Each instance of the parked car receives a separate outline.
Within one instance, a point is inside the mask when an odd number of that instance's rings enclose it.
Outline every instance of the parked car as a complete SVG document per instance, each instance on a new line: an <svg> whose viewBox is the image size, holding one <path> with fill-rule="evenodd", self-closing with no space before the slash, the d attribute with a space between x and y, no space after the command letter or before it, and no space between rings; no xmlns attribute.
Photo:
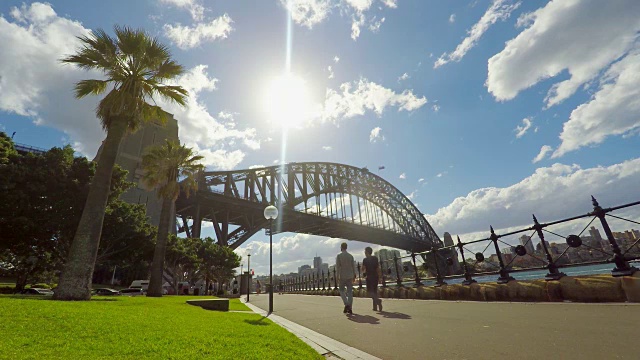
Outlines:
<svg viewBox="0 0 640 360"><path fill-rule="evenodd" d="M100 288L94 290L95 294L95 295L106 296L111 296L120 295L120 292L117 290L109 288Z"/></svg>
<svg viewBox="0 0 640 360"><path fill-rule="evenodd" d="M122 295L133 296L140 295L144 295L144 290L141 288L127 288L129 289L124 289L120 290L120 294Z"/></svg>
<svg viewBox="0 0 640 360"><path fill-rule="evenodd" d="M49 296L53 295L53 291L49 290L50 289L32 288L28 288L30 289L25 289L21 291L21 294L26 295L34 295Z"/></svg>

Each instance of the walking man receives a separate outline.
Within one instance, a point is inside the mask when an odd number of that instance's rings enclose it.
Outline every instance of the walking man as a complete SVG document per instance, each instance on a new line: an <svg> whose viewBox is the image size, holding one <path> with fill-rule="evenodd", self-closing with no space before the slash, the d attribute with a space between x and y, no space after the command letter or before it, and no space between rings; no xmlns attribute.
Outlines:
<svg viewBox="0 0 640 360"><path fill-rule="evenodd" d="M347 313L352 314L353 292L353 282L356 276L356 270L353 256L347 252L347 243L341 243L341 253L336 256L336 272L339 283L339 292L344 304L344 308L343 313Z"/></svg>

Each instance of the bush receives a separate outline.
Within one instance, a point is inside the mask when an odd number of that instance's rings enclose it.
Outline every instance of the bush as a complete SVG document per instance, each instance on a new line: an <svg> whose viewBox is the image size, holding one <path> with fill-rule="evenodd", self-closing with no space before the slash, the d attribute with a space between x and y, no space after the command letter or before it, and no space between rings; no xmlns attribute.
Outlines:
<svg viewBox="0 0 640 360"><path fill-rule="evenodd" d="M0 294L14 294L15 292L16 291L14 287L0 287Z"/></svg>

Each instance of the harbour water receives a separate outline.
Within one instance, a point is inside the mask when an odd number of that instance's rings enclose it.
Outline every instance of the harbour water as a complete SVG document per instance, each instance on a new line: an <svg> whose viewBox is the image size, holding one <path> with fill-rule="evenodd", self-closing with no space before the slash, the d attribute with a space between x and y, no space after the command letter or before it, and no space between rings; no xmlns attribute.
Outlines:
<svg viewBox="0 0 640 360"><path fill-rule="evenodd" d="M576 276L598 274L611 274L612 269L615 267L615 264L597 264L591 265L562 268L558 270L569 276ZM536 270L517 272L510 274L517 280L528 280L543 279L548 272L546 269L544 270ZM500 275L493 275L473 276L473 279L480 283L487 282L495 282ZM449 284L460 284L465 278L457 278L455 279L446 279L445 281ZM431 285L435 284L435 281L428 280L426 281L421 281L426 285ZM636 263L631 263L632 266L640 267L640 263L634 262ZM409 286L413 284L412 282L404 282L405 286Z"/></svg>

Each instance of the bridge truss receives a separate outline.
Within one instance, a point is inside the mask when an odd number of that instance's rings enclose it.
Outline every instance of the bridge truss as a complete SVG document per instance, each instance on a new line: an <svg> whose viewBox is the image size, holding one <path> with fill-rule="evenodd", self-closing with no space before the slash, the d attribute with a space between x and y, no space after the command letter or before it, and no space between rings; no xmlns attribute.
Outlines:
<svg viewBox="0 0 640 360"><path fill-rule="evenodd" d="M418 252L441 247L442 243L419 209L401 192L391 184L366 169L337 163L315 162L306 162L243 170L206 172L200 174L197 192L188 197L181 194L176 203L176 214L181 224L178 232L185 232L190 237L200 237L203 222L211 222L219 244L236 248L261 229L268 228L268 222L264 219L263 211L266 206L272 204L279 208L280 214L274 232L297 232L367 242Z"/></svg>

